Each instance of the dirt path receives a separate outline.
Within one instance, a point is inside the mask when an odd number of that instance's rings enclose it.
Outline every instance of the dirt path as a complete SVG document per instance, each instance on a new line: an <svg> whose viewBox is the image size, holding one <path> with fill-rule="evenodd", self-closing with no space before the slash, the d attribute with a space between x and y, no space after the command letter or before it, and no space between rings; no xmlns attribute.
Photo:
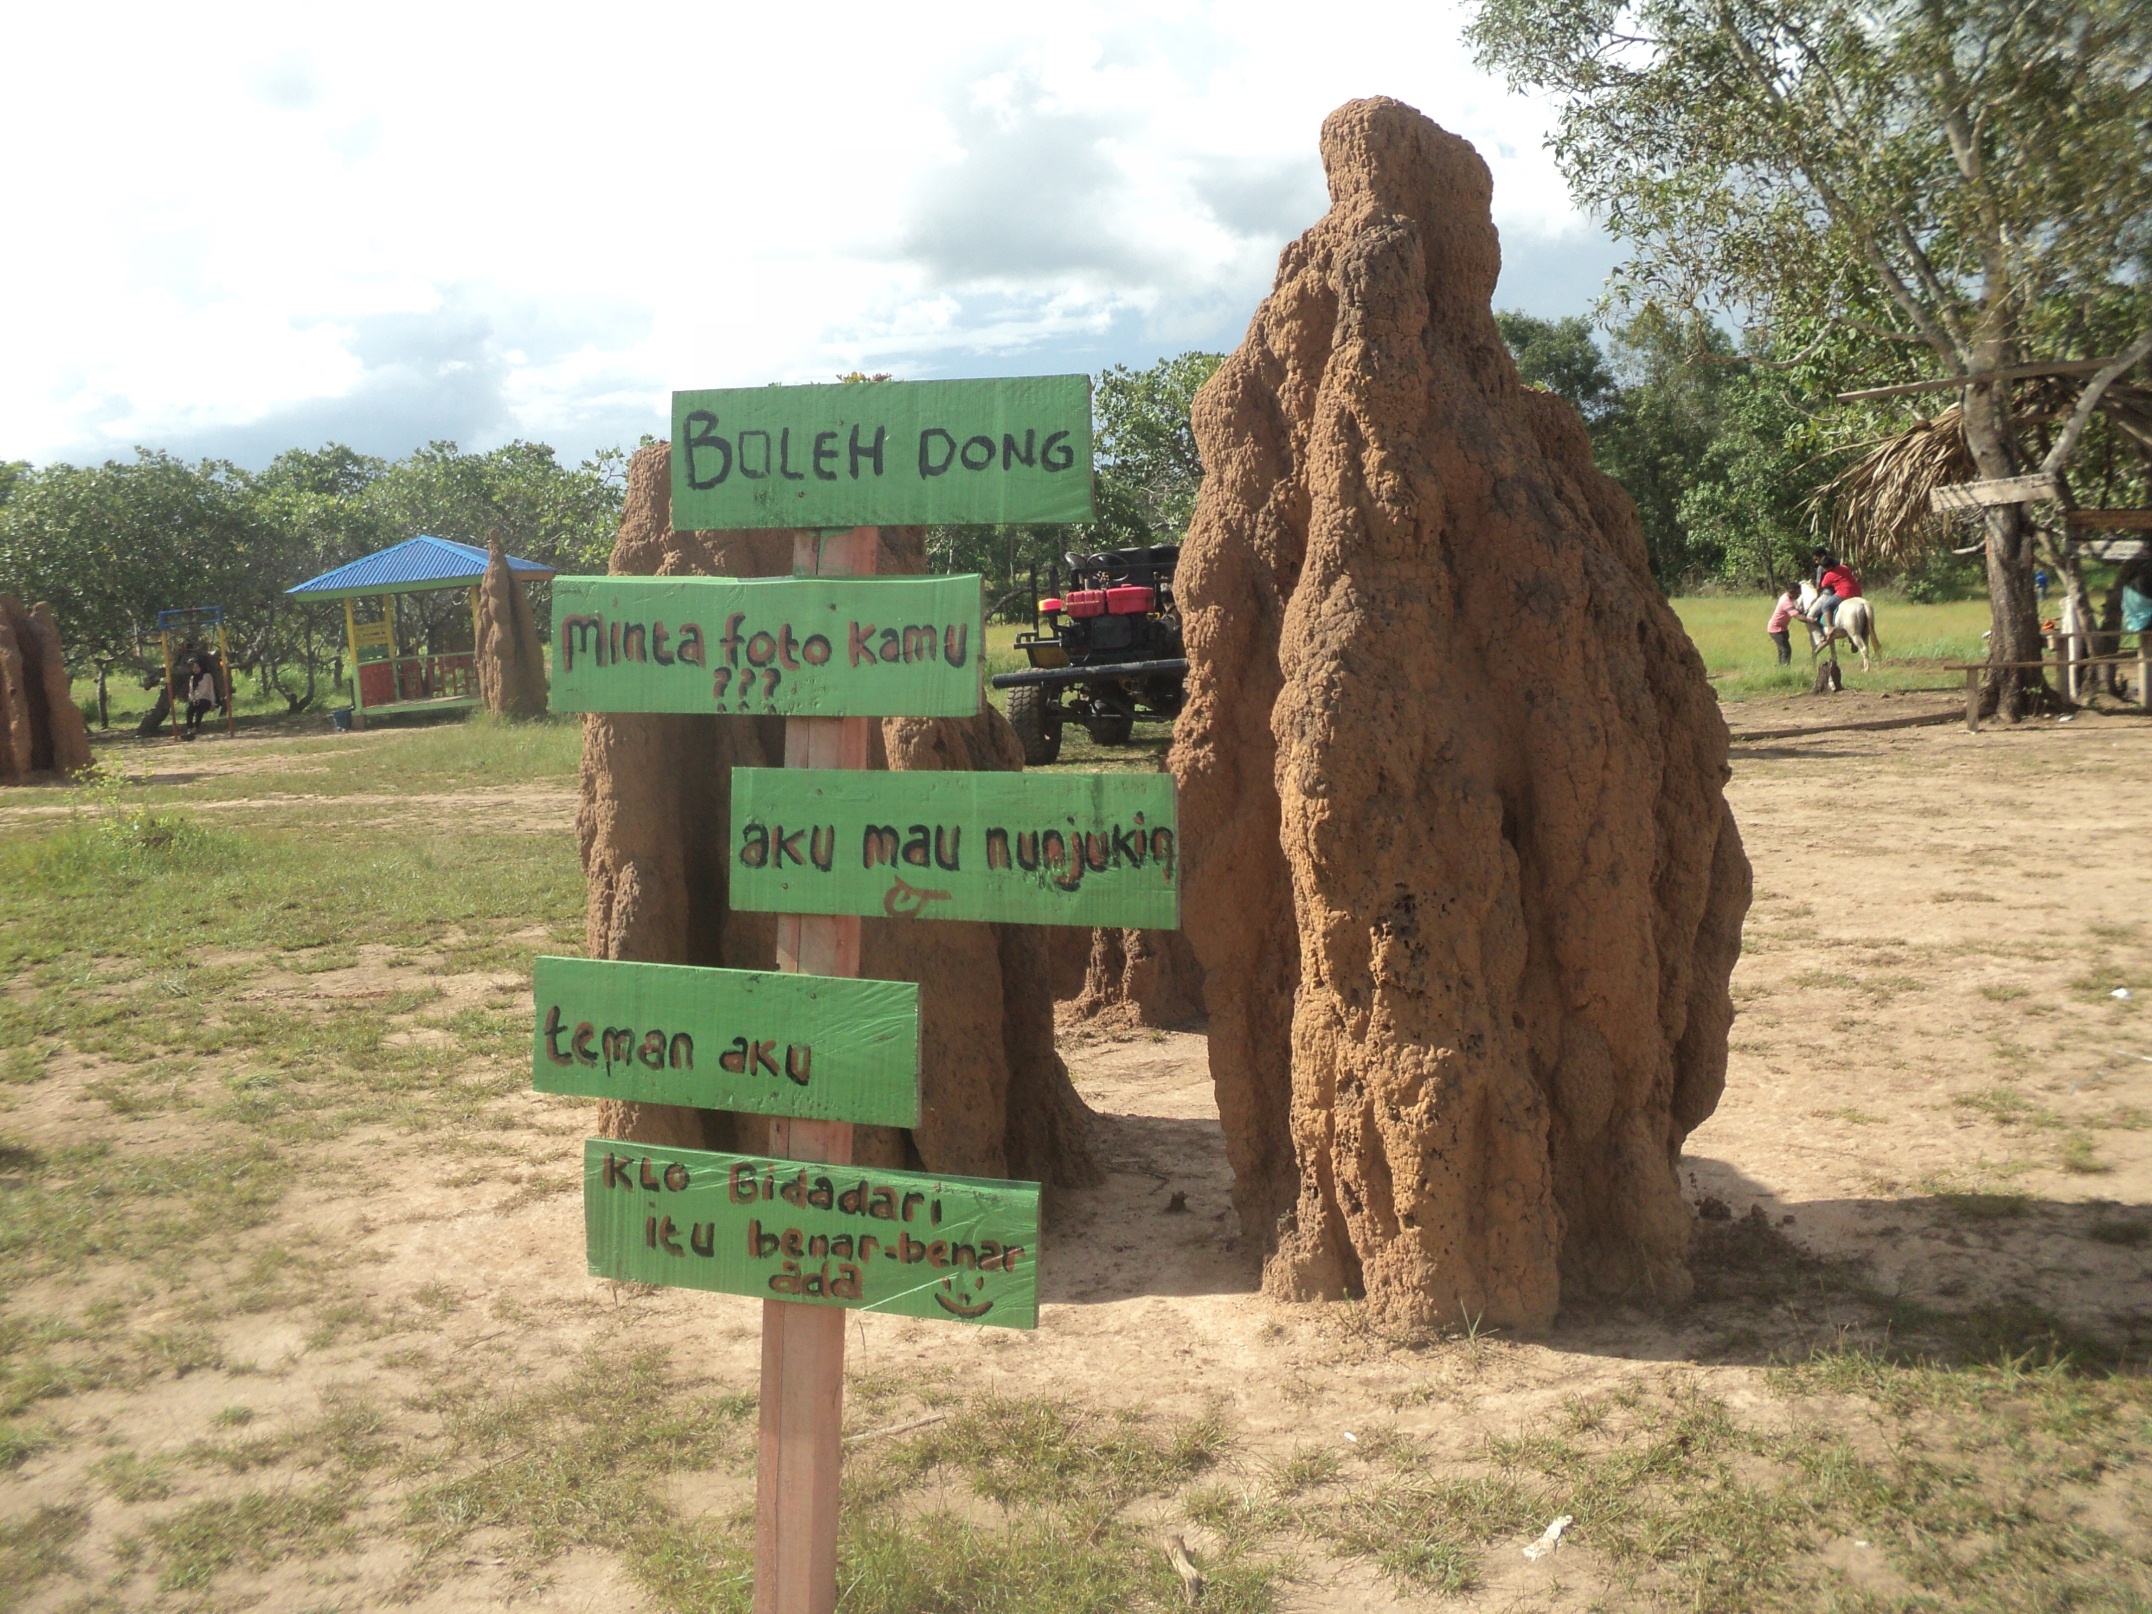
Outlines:
<svg viewBox="0 0 2152 1614"><path fill-rule="evenodd" d="M1725 1103L1692 1140L1682 1171L1713 1230L1762 1228L1800 1273L1843 1258L1871 1287L1941 1307L2036 1306L2108 1340L2152 1341L2152 1212L2152 789L2152 724L2092 718L1970 735L1943 727L1736 746L1732 794L1757 875ZM213 1605L275 1608L658 1609L620 1553L579 1548L533 1561L521 1530L481 1523L429 1557L403 1532L468 1399L557 1382L581 1353L663 1347L695 1384L751 1390L758 1360L758 1302L596 1282L582 1272L578 1147L587 1107L517 1090L498 1100L485 1125L434 1142L383 1127L340 1139L244 1248L287 1251L288 1291L198 1326L206 1337L184 1371L83 1389L57 1405L68 1436L0 1478L0 1519L22 1520L53 1497L90 1497L67 1561L25 1607L85 1607L187 1606L195 1591L149 1574L142 1543L176 1507L315 1485L303 1440L332 1441L333 1409L365 1407L380 1451L344 1540L218 1568ZM852 1320L853 1417L864 1431L999 1395L1137 1408L1145 1421L1218 1413L1237 1441L1224 1489L1320 1502L1375 1474L1376 1451L1411 1448L1437 1471L1605 1399L1710 1395L1766 1431L1789 1423L1762 1364L1829 1344L1856 1316L1834 1289L1718 1290L1680 1314L1580 1303L1541 1341L1453 1340L1405 1349L1360 1333L1354 1307L1288 1307L1264 1299L1232 1229L1226 1168L1199 1035L1143 1033L1065 1042L1075 1080L1096 1111L1105 1184L1063 1197L1044 1240L1042 1326L1032 1334L860 1315ZM1368 1559L1305 1540L1277 1606L1294 1611L1632 1606L1621 1572L1586 1544L1527 1561L1534 1525L1486 1548L1469 1591L1403 1590ZM125 1151L176 1125L106 1116L84 1060L8 1115L10 1133L52 1147L101 1128ZM520 978L437 976L422 963L314 977L264 974L256 990L288 995L442 987L428 1014L522 1004ZM726 1461L668 1474L663 1495L685 1520L737 1518L753 1491L738 1447ZM2152 1548L2143 1480L2127 1479L2059 1502L2123 1542ZM1812 1548L1840 1590L1890 1596L1905 1584L1851 1533ZM290 1435L256 1465L181 1461L242 1429ZM1229 1544L1226 1530L1158 1515L1209 1561ZM167 1465L159 1486L114 1484L113 1452ZM1873 1402L1841 1401L1848 1435L1879 1449ZM58 1286L15 1303L56 1313L69 1302ZM319 798L370 815L372 798ZM263 795L229 810L312 798Z"/></svg>

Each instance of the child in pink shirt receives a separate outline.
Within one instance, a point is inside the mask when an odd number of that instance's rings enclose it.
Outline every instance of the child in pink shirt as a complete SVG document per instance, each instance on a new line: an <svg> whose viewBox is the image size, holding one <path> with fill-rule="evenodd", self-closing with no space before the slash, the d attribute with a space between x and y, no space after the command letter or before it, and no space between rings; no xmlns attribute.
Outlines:
<svg viewBox="0 0 2152 1614"><path fill-rule="evenodd" d="M1789 621L1799 615L1798 601L1792 590L1788 589L1779 596L1767 625L1767 633L1776 645L1778 663L1782 665L1791 663Z"/></svg>

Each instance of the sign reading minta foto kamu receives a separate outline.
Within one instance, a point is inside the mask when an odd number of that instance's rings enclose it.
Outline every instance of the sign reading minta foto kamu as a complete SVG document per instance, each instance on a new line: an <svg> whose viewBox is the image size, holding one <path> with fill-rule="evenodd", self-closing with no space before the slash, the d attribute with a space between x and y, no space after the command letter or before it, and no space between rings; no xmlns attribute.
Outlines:
<svg viewBox="0 0 2152 1614"><path fill-rule="evenodd" d="M1075 523L1093 518L1089 379L1084 375L725 389L673 394L672 523L682 529L788 528L926 524Z"/></svg>
<svg viewBox="0 0 2152 1614"><path fill-rule="evenodd" d="M1038 1184L1027 1182L951 1177L600 1140L586 1141L584 1196L588 1269L596 1277L773 1299L1025 1328L1037 1322Z"/></svg>
<svg viewBox="0 0 2152 1614"><path fill-rule="evenodd" d="M1175 781L1167 774L1079 774L733 769L729 887L733 907L740 910L1165 929L1178 927Z"/></svg>
<svg viewBox="0 0 2152 1614"><path fill-rule="evenodd" d="M933 577L725 579L721 578L561 577L553 585L554 647L551 694L555 711L837 716L971 716L980 709L983 642L980 578L965 574Z"/></svg>

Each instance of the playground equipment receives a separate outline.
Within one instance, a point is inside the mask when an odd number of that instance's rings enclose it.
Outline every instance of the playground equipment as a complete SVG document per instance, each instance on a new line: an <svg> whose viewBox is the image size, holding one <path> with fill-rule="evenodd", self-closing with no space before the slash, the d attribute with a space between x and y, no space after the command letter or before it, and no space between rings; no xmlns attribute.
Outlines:
<svg viewBox="0 0 2152 1614"><path fill-rule="evenodd" d="M342 600L353 675L353 725L362 729L368 717L476 706L480 700L474 650L406 654L397 637L397 596L468 589L474 646L478 635L479 587L489 558L483 548L422 534L285 590L287 596L310 602ZM521 582L549 580L554 570L518 557L507 556L510 573ZM378 600L378 616L359 621L358 604Z"/></svg>
<svg viewBox="0 0 2152 1614"><path fill-rule="evenodd" d="M179 657L201 653L206 649L202 636L210 627L215 630L216 652L211 666L229 737L235 733L229 651L222 606L207 606L159 611L157 626L161 645L172 736L175 741L181 739L181 724L186 705L186 681L181 679L178 668ZM175 656L174 634L180 638L179 656Z"/></svg>

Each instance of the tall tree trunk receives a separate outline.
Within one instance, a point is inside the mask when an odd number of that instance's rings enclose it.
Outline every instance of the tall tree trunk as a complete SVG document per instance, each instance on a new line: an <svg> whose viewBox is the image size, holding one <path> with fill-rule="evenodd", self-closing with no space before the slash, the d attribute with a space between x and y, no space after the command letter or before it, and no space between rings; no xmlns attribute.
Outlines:
<svg viewBox="0 0 2152 1614"><path fill-rule="evenodd" d="M1991 608L1991 629L1988 658L1991 663L2038 662L2041 652L2037 594L2034 587L2032 525L2023 505L2004 505L1985 509L1987 579ZM2003 394L2008 382L1969 387L1964 392L1964 437L1983 479L2001 479L2019 474L2021 468ZM2016 720L2045 706L2048 693L2039 668L1991 667L1982 700L1983 712Z"/></svg>
<svg viewBox="0 0 2152 1614"><path fill-rule="evenodd" d="M97 667L97 699L99 715L99 725L101 730L109 730L109 706L107 685L109 670L109 664L100 662Z"/></svg>

